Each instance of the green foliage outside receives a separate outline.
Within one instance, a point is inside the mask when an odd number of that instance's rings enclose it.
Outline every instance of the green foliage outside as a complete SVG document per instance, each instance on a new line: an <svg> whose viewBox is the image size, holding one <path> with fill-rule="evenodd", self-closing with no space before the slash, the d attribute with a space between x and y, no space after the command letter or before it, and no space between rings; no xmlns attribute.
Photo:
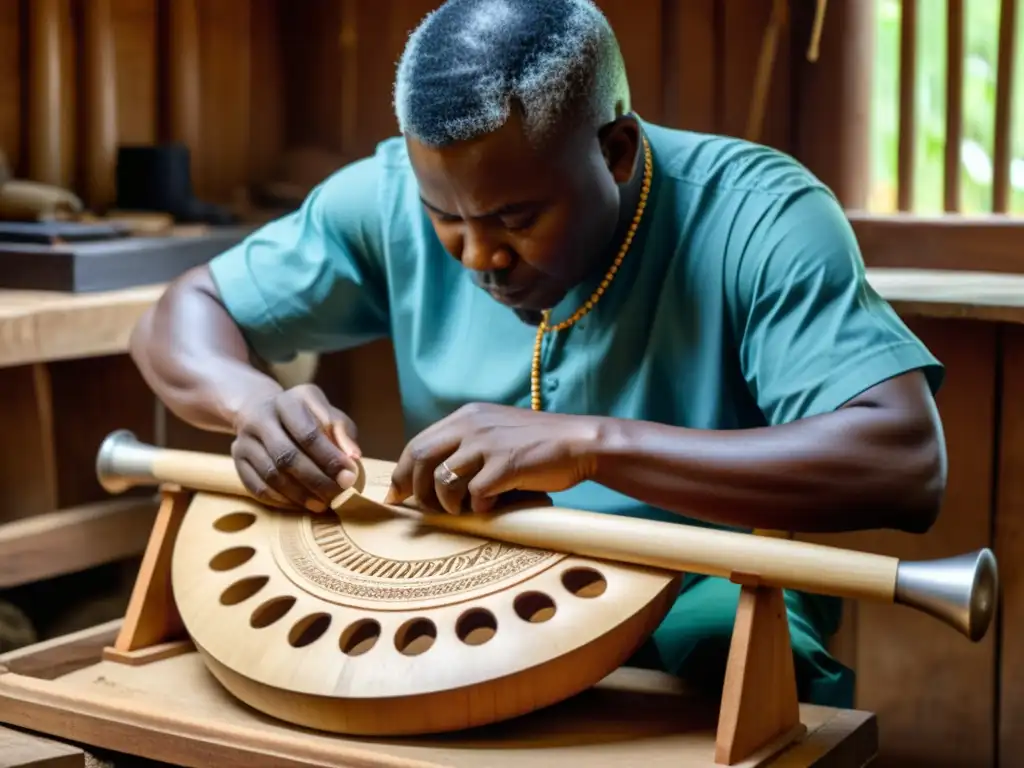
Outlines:
<svg viewBox="0 0 1024 768"><path fill-rule="evenodd" d="M966 214L991 213L994 140L994 125L1000 0L964 0L965 37L963 141L961 147L961 211ZM943 189L946 99L946 0L918 0L915 170L913 212L927 214L943 212ZM877 212L893 212L896 207L898 131L899 125L900 0L875 0L876 24L871 133L872 153L872 185L868 207ZM1024 2L1019 3L1013 87L1011 136L1010 207L1013 214L1024 214Z"/></svg>

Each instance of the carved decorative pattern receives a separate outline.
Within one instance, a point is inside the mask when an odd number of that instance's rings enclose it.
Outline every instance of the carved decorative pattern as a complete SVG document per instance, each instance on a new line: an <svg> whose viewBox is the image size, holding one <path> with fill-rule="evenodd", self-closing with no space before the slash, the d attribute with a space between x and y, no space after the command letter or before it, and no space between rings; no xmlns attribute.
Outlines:
<svg viewBox="0 0 1024 768"><path fill-rule="evenodd" d="M293 523L280 526L280 550L295 573L313 584L338 596L385 602L424 600L467 592L496 583L562 558L560 554L495 542L486 542L477 547L447 556L421 560L396 560L371 553L359 548L339 522L306 517Z"/></svg>

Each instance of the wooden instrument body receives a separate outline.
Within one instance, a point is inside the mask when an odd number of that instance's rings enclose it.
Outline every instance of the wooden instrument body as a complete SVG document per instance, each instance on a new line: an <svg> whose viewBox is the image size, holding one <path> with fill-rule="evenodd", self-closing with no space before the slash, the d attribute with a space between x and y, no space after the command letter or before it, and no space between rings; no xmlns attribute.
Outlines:
<svg viewBox="0 0 1024 768"><path fill-rule="evenodd" d="M177 535L171 571L175 602L187 631L212 672L230 692L254 708L285 721L322 730L364 735L418 734L456 730L504 720L554 704L592 686L625 662L661 622L678 593L681 574L642 566L606 562L425 528L417 513L382 505L391 469L386 462L366 462L366 487L336 514L313 515L272 509L233 495L195 493Z"/></svg>
<svg viewBox="0 0 1024 768"><path fill-rule="evenodd" d="M555 703L599 682L624 662L665 617L685 572L727 577L741 586L715 735L714 763L733 765L769 748L779 750L802 732L783 588L899 603L936 617L975 642L984 636L993 618L999 581L994 557L988 548L939 560L903 563L894 558L795 541L536 505L496 510L494 514L453 516L382 504L394 465L366 459L358 484L331 503L342 522L290 510L272 510L252 502L229 457L146 446L123 429L108 436L97 455L97 478L110 494L140 485L162 485L163 500L118 639L103 655L128 665L145 664L196 647L222 685L250 707L289 723L361 735L427 734L501 721ZM396 593L397 578L411 581L419 591ZM443 586L464 579L465 595ZM335 590L328 577L349 585ZM515 563L506 572L493 565ZM428 584L439 597L430 602Z"/></svg>

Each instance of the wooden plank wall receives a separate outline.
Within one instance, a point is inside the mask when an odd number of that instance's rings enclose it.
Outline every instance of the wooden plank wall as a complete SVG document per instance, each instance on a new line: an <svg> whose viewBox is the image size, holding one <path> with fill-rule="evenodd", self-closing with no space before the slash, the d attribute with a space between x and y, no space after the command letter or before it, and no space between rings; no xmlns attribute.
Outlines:
<svg viewBox="0 0 1024 768"><path fill-rule="evenodd" d="M396 132L390 104L392 71L408 33L436 1L421 0L195 0L0 0L0 143L21 178L43 177L47 164L33 161L33 143L47 140L30 128L30 117L49 82L61 97L51 111L60 121L56 183L74 187L98 208L109 203L110 185L87 184L88 169L110 176L113 157L92 157L100 153L88 119L102 109L104 88L90 87L90 78L99 78L112 90L114 143L151 143L186 131L172 119L174 99L190 99L180 92L195 60L197 127L192 148L195 189L201 197L227 203L242 185L272 177L285 149L313 148L349 159L370 152L377 141ZM728 15L721 0L601 0L600 4L621 37L637 107L646 118L679 126L739 135L744 130L761 40L772 4L760 0L731 0ZM787 149L790 143L788 37L783 37L765 131L765 141ZM95 64L96 49L106 34L112 42L113 56L108 68ZM89 21L109 16L109 33L95 33Z"/></svg>
<svg viewBox="0 0 1024 768"><path fill-rule="evenodd" d="M191 145L195 194L208 201L228 204L252 184L275 180L286 170L312 180L363 154L396 130L390 102L394 65L409 31L437 0L0 0L0 143L19 176L68 185L100 211L112 201L113 145L187 138ZM854 613L837 642L840 653L861 669L857 704L880 712L885 765L971 766L989 764L994 742L994 642L973 646L908 611L870 606ZM746 130L762 39L773 5L767 0L598 0L621 39L637 110L647 119L673 126L739 136ZM154 436L150 405L138 376L122 358L0 371L0 392L24 392L26 424L6 439L0 471L0 496L22 495L27 513L103 497L90 474L97 439L114 427L131 427L147 440ZM830 2L819 62L805 63L813 3L793 0L793 31L782 32L761 141L799 156L855 208L864 196L864 179L863 82L854 76L871 49L860 0ZM951 449L950 492L940 529L926 539L872 534L844 539L844 543L910 556L939 556L988 542L995 377L995 328L949 322L915 326L952 369L941 403ZM402 430L389 345L381 344L323 359L317 379L337 403L357 418L363 448L370 455L394 459L402 445ZM223 449L224 438L201 436L172 420L167 435L171 445ZM68 383L96 377L88 398L102 408L103 417L83 418L81 398Z"/></svg>
<svg viewBox="0 0 1024 768"><path fill-rule="evenodd" d="M370 152L378 141L396 133L390 95L394 67L409 32L438 0L124 0L0 0L0 144L17 176L71 188L99 213L113 203L116 145L184 141L190 145L194 194L211 202L230 205L254 185L290 175L311 184L342 163ZM741 135L746 125L762 38L772 9L766 0L730 0L727 14L725 0L599 0L622 42L637 110L647 119L685 128ZM120 413L92 419L79 440L67 440L60 425L77 416L78 401L61 402L65 388L55 372L89 367L89 362L0 370L0 385L24 393L23 430L11 430L8 470L0 469L0 497L25 515L105 497L91 476L91 451L107 427L128 426L152 437L153 423L143 383L124 359L97 363L121 382ZM762 135L765 142L790 151L797 127L791 118L790 34L782 32ZM390 382L390 359L379 346L356 354L386 368L356 381L334 372L337 361L327 360L321 378L334 395L373 393L376 375ZM224 437L199 434L171 418L167 431L170 444L226 450ZM388 409L372 408L391 432L399 426ZM393 438L382 438L368 446L389 454ZM798 9L793 18L809 28L806 10Z"/></svg>

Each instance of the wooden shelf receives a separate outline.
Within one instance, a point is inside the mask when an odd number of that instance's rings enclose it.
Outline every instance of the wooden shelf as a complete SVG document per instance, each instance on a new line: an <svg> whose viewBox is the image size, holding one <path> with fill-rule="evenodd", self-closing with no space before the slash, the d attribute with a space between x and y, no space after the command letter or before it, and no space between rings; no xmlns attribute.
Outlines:
<svg viewBox="0 0 1024 768"><path fill-rule="evenodd" d="M0 524L0 588L7 588L84 570L100 565L140 555L145 548L157 509L157 499L148 496L117 499L79 506Z"/></svg>
<svg viewBox="0 0 1024 768"><path fill-rule="evenodd" d="M901 315L940 318L957 318L1016 324L1024 324L1024 275L970 271L886 268L882 269L868 269L869 282Z"/></svg>
<svg viewBox="0 0 1024 768"><path fill-rule="evenodd" d="M166 287L163 283L116 291L79 294L44 291L28 291L0 289L0 366L7 367L34 363L123 353L127 351L131 330L146 309L156 302Z"/></svg>

